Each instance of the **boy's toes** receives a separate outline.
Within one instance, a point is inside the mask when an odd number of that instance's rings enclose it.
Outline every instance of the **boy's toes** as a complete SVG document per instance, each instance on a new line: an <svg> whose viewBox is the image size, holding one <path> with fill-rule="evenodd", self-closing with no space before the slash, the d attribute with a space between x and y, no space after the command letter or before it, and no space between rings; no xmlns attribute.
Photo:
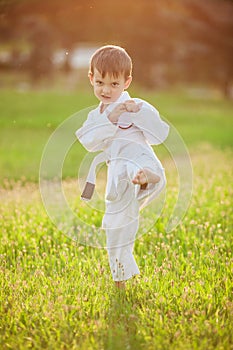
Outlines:
<svg viewBox="0 0 233 350"><path fill-rule="evenodd" d="M145 184L147 182L146 177L143 171L141 170L139 170L136 175L132 181L135 184Z"/></svg>
<svg viewBox="0 0 233 350"><path fill-rule="evenodd" d="M131 181L135 184L138 184L139 182L139 181L138 177L136 177Z"/></svg>

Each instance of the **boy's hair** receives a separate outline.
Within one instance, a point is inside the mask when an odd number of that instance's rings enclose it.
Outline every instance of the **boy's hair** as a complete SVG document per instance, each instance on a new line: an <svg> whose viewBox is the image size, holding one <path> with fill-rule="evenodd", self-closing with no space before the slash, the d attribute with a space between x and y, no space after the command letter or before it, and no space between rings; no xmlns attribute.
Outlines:
<svg viewBox="0 0 233 350"><path fill-rule="evenodd" d="M111 45L107 45L100 48L92 55L90 63L89 72L88 76L92 76L94 73L94 67L98 70L104 79L106 74L112 75L116 78L121 74L123 74L126 81L132 74L132 61L130 57L126 51L122 47Z"/></svg>

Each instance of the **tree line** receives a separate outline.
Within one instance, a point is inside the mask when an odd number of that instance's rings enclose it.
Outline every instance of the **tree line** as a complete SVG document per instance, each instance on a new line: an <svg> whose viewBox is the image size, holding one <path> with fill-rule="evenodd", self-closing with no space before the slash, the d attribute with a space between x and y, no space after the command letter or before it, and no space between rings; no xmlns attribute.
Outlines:
<svg viewBox="0 0 233 350"><path fill-rule="evenodd" d="M219 85L226 95L230 94L233 75L232 63L233 53L233 2L226 0L164 0L120 0L116 1L98 0L52 0L48 2L43 0L0 0L0 38L2 42L24 39L30 43L31 51L31 68L35 73L41 69L44 74L52 68L50 57L54 49L60 47L71 49L78 43L87 42L104 44L110 43L122 45L132 56L134 60L134 74L137 81L146 86L151 87L162 84L171 85L178 81L183 82L204 82Z"/></svg>

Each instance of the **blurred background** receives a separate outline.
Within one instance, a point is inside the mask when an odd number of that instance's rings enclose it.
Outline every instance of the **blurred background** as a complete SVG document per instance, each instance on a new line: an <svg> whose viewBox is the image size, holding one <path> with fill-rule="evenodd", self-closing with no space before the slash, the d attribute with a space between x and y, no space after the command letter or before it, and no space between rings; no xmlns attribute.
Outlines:
<svg viewBox="0 0 233 350"><path fill-rule="evenodd" d="M143 98L157 107L161 113L178 129L190 151L203 143L222 148L233 148L232 131L233 65L233 2L229 0L122 0L115 1L103 0L0 0L0 182L7 178L31 180L37 181L40 161L44 146L52 132L65 119L79 110L97 103L87 78L89 58L97 47L106 44L114 44L123 46L133 58L133 83L130 88L131 95ZM77 176L77 162L85 152L77 143L74 150L69 154L64 174L72 177Z"/></svg>
<svg viewBox="0 0 233 350"><path fill-rule="evenodd" d="M55 84L57 79L63 76L69 77L67 83L69 88L76 88L78 83L85 77L89 59L93 51L100 45L111 43L121 45L127 49L134 61L134 78L137 83L149 88L159 88L170 87L180 83L211 86L218 89L228 98L232 97L232 90L233 68L232 62L233 54L233 1L215 0L126 0L111 1L107 0L39 0L0 0L0 70L1 76L0 89L14 83L20 89L29 89L46 79L46 84Z"/></svg>

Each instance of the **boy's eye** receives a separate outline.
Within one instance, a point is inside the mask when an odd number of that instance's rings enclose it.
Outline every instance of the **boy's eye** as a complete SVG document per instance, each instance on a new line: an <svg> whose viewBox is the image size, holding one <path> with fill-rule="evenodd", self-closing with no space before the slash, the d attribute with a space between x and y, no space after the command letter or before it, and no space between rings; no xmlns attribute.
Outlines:
<svg viewBox="0 0 233 350"><path fill-rule="evenodd" d="M101 84L102 86L102 81L96 81L96 84L100 86Z"/></svg>
<svg viewBox="0 0 233 350"><path fill-rule="evenodd" d="M119 83L115 82L112 83L113 87L115 87L119 86Z"/></svg>

